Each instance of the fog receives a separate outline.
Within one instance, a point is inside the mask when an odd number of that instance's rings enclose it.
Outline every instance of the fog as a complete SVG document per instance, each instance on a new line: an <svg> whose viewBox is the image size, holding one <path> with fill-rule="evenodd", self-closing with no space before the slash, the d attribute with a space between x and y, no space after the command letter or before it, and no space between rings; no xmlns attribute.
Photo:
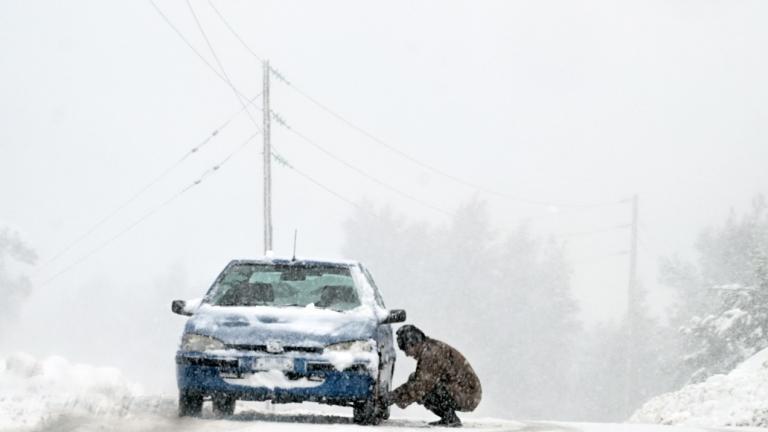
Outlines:
<svg viewBox="0 0 768 432"><path fill-rule="evenodd" d="M266 58L288 82L272 77L271 108L291 129L272 121L273 150L290 165L273 162L274 250L278 256L291 256L297 230L297 256L365 260L382 289L388 306L408 309L409 321L462 350L478 370L487 394L478 412L496 416L580 420L623 420L649 396L681 386L689 377L666 370L638 372L646 386L626 397L623 328L626 324L632 195L639 196L638 280L645 294L643 317L673 335L679 293L662 273L660 260L697 261L702 231L754 211L756 197L766 192L768 69L768 4L763 2L667 1L631 2L567 1L431 1L403 2L213 1L215 6L259 58ZM173 358L185 319L169 312L171 299L199 297L229 260L263 255L261 135L239 148L261 126L260 97L250 109L254 127L230 88L190 49L149 2L4 2L0 2L0 317L0 354L23 350L39 356L60 355L84 363L116 366L152 391L175 391ZM262 91L262 64L230 32L207 1L190 1L232 84L248 98ZM185 1L157 0L157 6L213 67L217 64ZM673 338L648 338L635 349L667 366L678 353ZM414 363L401 360L397 373L401 381Z"/></svg>

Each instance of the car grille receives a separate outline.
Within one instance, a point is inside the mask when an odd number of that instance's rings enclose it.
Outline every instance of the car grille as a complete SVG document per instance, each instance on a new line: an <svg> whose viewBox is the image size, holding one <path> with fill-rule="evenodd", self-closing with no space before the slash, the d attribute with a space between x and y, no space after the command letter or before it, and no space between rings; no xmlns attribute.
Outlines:
<svg viewBox="0 0 768 432"><path fill-rule="evenodd" d="M190 365L201 366L213 367L226 368L238 368L238 360L232 359L217 359L205 358L191 357L187 357L182 360L182 362Z"/></svg>
<svg viewBox="0 0 768 432"><path fill-rule="evenodd" d="M324 373L333 372L337 370L332 364L326 363L309 363L305 366L308 374L317 373ZM356 364L344 369L344 372L349 372L362 373L367 371L366 366L361 364Z"/></svg>
<svg viewBox="0 0 768 432"><path fill-rule="evenodd" d="M267 352L267 345L235 344L231 345L227 345L227 349L233 349L237 350L246 351ZM316 353L322 353L324 348L320 347L309 347L287 346L283 346L283 352L293 352Z"/></svg>

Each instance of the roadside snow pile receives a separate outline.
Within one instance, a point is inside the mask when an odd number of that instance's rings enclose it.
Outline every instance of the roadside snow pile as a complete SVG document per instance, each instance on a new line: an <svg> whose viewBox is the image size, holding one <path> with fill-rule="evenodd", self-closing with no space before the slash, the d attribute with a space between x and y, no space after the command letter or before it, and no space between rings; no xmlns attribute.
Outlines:
<svg viewBox="0 0 768 432"><path fill-rule="evenodd" d="M689 385L676 392L659 395L646 403L630 418L631 422L710 427L733 426L751 426L768 427L768 349L764 349L743 363L727 375L716 375L699 384Z"/></svg>
<svg viewBox="0 0 768 432"><path fill-rule="evenodd" d="M176 407L174 401L160 398L142 396L140 387L124 378L118 369L110 368L102 368L79 364L73 364L60 357L50 357L44 360L38 360L27 354L16 353L4 358L0 358L0 431L29 429L57 420L62 417L98 416L122 418L131 416L135 412L154 412L172 410Z"/></svg>

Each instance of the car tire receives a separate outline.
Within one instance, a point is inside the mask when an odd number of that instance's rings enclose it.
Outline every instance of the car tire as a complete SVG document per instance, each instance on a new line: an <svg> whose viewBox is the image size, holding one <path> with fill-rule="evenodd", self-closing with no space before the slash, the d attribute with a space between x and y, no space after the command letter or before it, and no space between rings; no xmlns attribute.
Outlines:
<svg viewBox="0 0 768 432"><path fill-rule="evenodd" d="M360 425L377 425L382 421L382 417L380 414L380 408L378 403L373 399L367 399L364 401L358 402L353 405L353 423Z"/></svg>
<svg viewBox="0 0 768 432"><path fill-rule="evenodd" d="M194 416L198 416L201 414L203 402L203 396L200 394L188 392L180 392L179 394L178 413L180 417Z"/></svg>
<svg viewBox="0 0 768 432"><path fill-rule="evenodd" d="M391 375L394 369L394 362L390 371L390 376L388 380L383 379L382 374L384 370L380 369L377 382L374 387L374 395L364 401L358 402L353 405L353 422L360 425L377 425L390 417L390 407L382 405L378 396L382 396L388 394L391 380Z"/></svg>
<svg viewBox="0 0 768 432"><path fill-rule="evenodd" d="M221 395L214 395L212 398L213 411L214 415L219 417L226 416L230 416L234 414L236 403L236 398L231 396Z"/></svg>

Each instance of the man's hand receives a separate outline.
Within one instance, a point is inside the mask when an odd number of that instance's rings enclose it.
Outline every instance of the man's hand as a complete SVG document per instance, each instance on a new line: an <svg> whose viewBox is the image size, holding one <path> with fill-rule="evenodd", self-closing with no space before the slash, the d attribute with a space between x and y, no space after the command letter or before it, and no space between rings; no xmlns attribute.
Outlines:
<svg viewBox="0 0 768 432"><path fill-rule="evenodd" d="M406 408L410 404L399 401L396 392L389 392L385 394L380 396L379 397L379 401L382 406L387 407L391 406L391 405L395 404L402 409Z"/></svg>
<svg viewBox="0 0 768 432"><path fill-rule="evenodd" d="M384 407L388 407L393 404L394 404L394 398L392 393L391 392L387 392L379 397L379 401L382 406Z"/></svg>

